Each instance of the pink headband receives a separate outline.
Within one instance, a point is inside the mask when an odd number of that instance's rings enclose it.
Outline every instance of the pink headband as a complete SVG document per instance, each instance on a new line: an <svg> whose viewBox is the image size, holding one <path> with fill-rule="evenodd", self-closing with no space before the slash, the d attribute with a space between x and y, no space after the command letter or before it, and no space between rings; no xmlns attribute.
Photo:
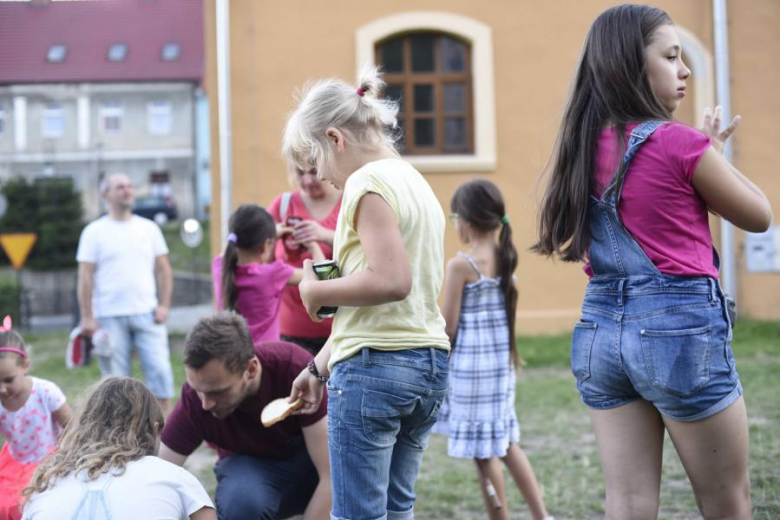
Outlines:
<svg viewBox="0 0 780 520"><path fill-rule="evenodd" d="M19 355L23 358L27 358L27 353L20 349L13 347L5 346L7 347L0 347L0 352L9 352L14 353ZM0 328L0 332L8 332L12 330L12 321L10 315L7 315L3 320L2 325Z"/></svg>
<svg viewBox="0 0 780 520"><path fill-rule="evenodd" d="M9 352L17 354L23 358L27 359L27 353L24 351L17 348L11 347L0 347L0 352Z"/></svg>

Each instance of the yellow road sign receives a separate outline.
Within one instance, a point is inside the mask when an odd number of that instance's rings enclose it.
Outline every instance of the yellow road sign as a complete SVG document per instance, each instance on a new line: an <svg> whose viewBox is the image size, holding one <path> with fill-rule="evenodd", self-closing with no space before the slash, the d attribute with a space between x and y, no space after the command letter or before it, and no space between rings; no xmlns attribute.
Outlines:
<svg viewBox="0 0 780 520"><path fill-rule="evenodd" d="M9 233L7 234L0 234L0 243L15 269L21 269L27 258L37 239L37 234L33 233Z"/></svg>

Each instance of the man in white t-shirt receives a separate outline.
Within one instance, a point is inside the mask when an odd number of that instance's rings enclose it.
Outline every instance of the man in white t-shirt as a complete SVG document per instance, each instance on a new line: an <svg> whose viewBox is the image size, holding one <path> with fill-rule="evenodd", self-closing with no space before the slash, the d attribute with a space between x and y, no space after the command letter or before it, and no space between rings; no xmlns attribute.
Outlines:
<svg viewBox="0 0 780 520"><path fill-rule="evenodd" d="M110 340L107 355L96 355L102 375L131 375L131 351L135 346L147 386L158 399L167 414L169 398L173 397L173 380L165 322L168 318L172 291L172 276L166 243L160 229L154 222L132 214L135 193L128 177L122 174L111 174L101 184L101 193L108 207L108 214L90 223L82 232L77 253L78 268L78 296L81 315L81 332L88 337L99 328L108 331Z"/></svg>

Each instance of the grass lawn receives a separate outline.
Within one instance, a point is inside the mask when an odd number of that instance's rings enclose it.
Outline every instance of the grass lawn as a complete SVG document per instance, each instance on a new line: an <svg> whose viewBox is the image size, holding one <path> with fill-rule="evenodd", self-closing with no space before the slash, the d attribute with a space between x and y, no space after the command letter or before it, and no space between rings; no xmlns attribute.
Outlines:
<svg viewBox="0 0 780 520"><path fill-rule="evenodd" d="M528 364L519 377L517 407L522 430L521 446L530 458L539 479L549 511L559 520L599 518L603 516L604 486L594 439L585 408L581 403L568 368L569 336L552 337L520 337L521 354ZM743 322L735 330L734 349L748 407L750 430L750 469L755 519L780 518L780 408L780 322ZM449 458L446 454L446 439L434 434L424 460L417 485L417 517L423 519L470 519L485 518L473 463L467 460ZM66 337L63 333L29 337L33 350L33 375L56 381L77 407L82 390L100 378L96 366L70 371L65 368L63 359ZM660 519L700 519L686 476L670 442L667 437L664 461ZM202 447L188 462L188 466L212 493L214 488L213 467L214 454ZM530 518L517 489L508 485L511 518ZM183 339L175 336L172 340L174 370L177 386L184 380L181 358L175 347Z"/></svg>

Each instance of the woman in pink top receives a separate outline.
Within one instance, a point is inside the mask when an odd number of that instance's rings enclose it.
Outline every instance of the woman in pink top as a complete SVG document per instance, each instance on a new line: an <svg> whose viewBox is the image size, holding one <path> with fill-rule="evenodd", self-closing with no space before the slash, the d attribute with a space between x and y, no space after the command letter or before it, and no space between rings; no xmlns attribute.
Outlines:
<svg viewBox="0 0 780 520"><path fill-rule="evenodd" d="M234 310L245 317L254 342L280 340L279 315L283 289L290 285L297 285L301 279L301 270L293 268L282 261L273 259L276 228L274 220L266 210L253 204L239 206L230 219L230 229L224 254L215 258L212 264L212 274L216 303L219 309ZM317 241L308 241L302 244L317 262L325 259Z"/></svg>
<svg viewBox="0 0 780 520"><path fill-rule="evenodd" d="M642 5L620 5L603 12L590 28L553 157L550 179L540 213L538 253L571 261L586 261L590 279L582 305L582 317L572 333L571 366L583 402L588 406L606 481L606 518L656 518L658 514L664 434L668 432L690 480L701 514L706 518L752 519L748 470L748 425L742 388L730 345L732 337L728 301L717 280L718 262L708 225L708 209L746 231L766 231L772 219L771 207L761 190L720 155L725 141L737 127L738 117L721 132L720 110L706 111L701 132L672 121L672 115L686 94L686 81L691 72L682 61L680 40L669 16L660 9Z"/></svg>
<svg viewBox="0 0 780 520"><path fill-rule="evenodd" d="M302 244L310 240L318 241L326 258L332 258L333 237L341 204L341 192L329 183L317 180L317 169L304 170L291 164L288 166L290 181L297 186L298 190L284 193L275 199L269 208L269 212L277 223L277 235L280 237L276 245L276 259L282 259L292 267L301 268L305 259L312 258L308 250ZM288 286L282 292L281 327L282 339L296 343L315 354L321 349L330 334L332 320L328 319L314 323L309 317L301 301L297 286Z"/></svg>

